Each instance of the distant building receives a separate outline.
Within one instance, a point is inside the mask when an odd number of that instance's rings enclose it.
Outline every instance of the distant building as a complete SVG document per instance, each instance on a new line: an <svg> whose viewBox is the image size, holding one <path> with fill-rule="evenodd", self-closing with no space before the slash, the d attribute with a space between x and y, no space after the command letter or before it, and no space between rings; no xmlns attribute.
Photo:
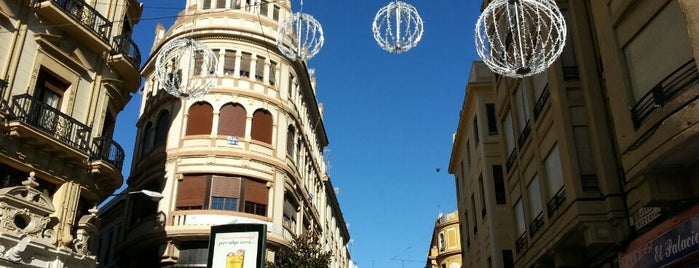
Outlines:
<svg viewBox="0 0 699 268"><path fill-rule="evenodd" d="M134 0L105 0L96 5L94 1L62 0L26 1L0 0L0 81L0 215L0 267L97 267L97 260L92 245L101 225L95 207L123 183L122 169L125 151L113 139L115 120L140 84L140 53L131 39L133 26L140 18L142 6Z"/></svg>
<svg viewBox="0 0 699 268"><path fill-rule="evenodd" d="M699 128L699 73L695 62L699 52L699 2L688 0L590 1L557 1L568 25L567 44L559 60L543 73L523 79L511 79L496 75L492 85L498 121L500 153L507 205L495 208L510 216L494 218L488 214L476 223L479 230L492 222L512 227L500 231L514 235L503 240L490 236L482 240L471 240L471 247L501 249L503 267L693 267L699 264L694 238L699 231L699 212L696 156L699 151L697 132ZM486 161L493 154L477 155L476 159L462 163L465 144L474 144L473 130L484 124L467 124L462 111L450 167L458 182L468 183L477 179L479 167L466 164ZM489 187L457 186L460 208L466 207L465 213L483 215L481 209L497 198ZM483 255L465 253L465 260L475 258L473 267L480 267ZM463 110L471 111L469 98L474 95L468 93ZM465 197L475 188L475 198ZM513 255L504 254L512 248ZM483 195L487 201L478 200Z"/></svg>
<svg viewBox="0 0 699 268"><path fill-rule="evenodd" d="M315 79L302 61L290 61L277 50L275 40L278 24L292 14L290 1L204 1L188 0L171 28L167 30L160 24L156 29L153 49L142 70L145 79L133 163L128 182L128 191L149 190L163 193L164 198L157 203L143 195L128 195L123 212L115 209L112 213L124 213L117 250L119 267L201 267L207 264L209 238L211 226L238 223L255 223L267 225L267 260L273 261L275 251L282 247L288 247L293 236L312 230L320 234L323 248L333 254L331 268L351 267L347 244L350 238L324 159L324 149L328 144L320 106L315 95ZM168 42L180 38L195 39L213 50L218 59L217 79L212 91L195 99L179 99L164 91L155 76L155 61L162 47Z"/></svg>
<svg viewBox="0 0 699 268"><path fill-rule="evenodd" d="M461 222L461 243L463 250L463 267L508 267L512 265L514 235L511 227L513 221L504 174L502 144L500 138L501 128L498 123L496 99L493 89L495 76L482 61L472 63L471 71L466 88L466 92L452 151L449 172L455 175L455 182L457 189L457 199L459 218Z"/></svg>
<svg viewBox="0 0 699 268"><path fill-rule="evenodd" d="M462 267L462 256L460 236L460 229L458 213L457 211L442 215L440 215L436 220L429 249L426 268L458 268Z"/></svg>

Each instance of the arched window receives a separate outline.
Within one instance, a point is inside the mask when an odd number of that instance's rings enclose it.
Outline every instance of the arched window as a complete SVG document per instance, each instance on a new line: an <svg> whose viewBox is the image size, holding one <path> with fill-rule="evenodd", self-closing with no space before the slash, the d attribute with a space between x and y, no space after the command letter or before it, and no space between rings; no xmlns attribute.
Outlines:
<svg viewBox="0 0 699 268"><path fill-rule="evenodd" d="M205 102L198 102L189 107L189 114L186 131L186 135L203 135L210 134L212 130L213 114L213 107L209 104Z"/></svg>
<svg viewBox="0 0 699 268"><path fill-rule="evenodd" d="M142 152L141 150L142 155L144 155L148 153L153 148L154 132L152 128L152 123L150 122L149 121L144 129L141 144Z"/></svg>
<svg viewBox="0 0 699 268"><path fill-rule="evenodd" d="M154 140L153 142L154 146L158 146L165 145L166 143L169 129L170 121L170 116L168 111L163 111L158 118L157 124L155 130Z"/></svg>
<svg viewBox="0 0 699 268"><path fill-rule="evenodd" d="M235 103L229 103L222 107L219 113L219 117L218 134L222 135L240 137L245 137L246 123L247 113L244 107L239 104Z"/></svg>
<svg viewBox="0 0 699 268"><path fill-rule="evenodd" d="M261 109L254 112L252 122L251 136L253 140L264 142L270 144L272 143L272 125L273 123L272 116L269 111Z"/></svg>
<svg viewBox="0 0 699 268"><path fill-rule="evenodd" d="M295 145L294 147L295 135L295 129L293 125L289 125L287 132L287 155L288 155L293 159L294 155L294 151Z"/></svg>

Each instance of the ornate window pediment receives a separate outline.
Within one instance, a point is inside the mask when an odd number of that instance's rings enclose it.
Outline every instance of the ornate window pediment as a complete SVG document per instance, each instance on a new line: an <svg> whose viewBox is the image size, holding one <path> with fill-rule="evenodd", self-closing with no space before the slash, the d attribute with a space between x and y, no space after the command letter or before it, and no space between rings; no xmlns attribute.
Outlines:
<svg viewBox="0 0 699 268"><path fill-rule="evenodd" d="M55 235L52 228L57 222L56 218L49 215L55 211L51 199L35 188L38 184L34 178L35 173L31 172L27 180L22 182L23 186L10 187L0 189L0 232L10 234L18 237L28 235L33 241L42 242L46 244L53 244L55 241Z"/></svg>

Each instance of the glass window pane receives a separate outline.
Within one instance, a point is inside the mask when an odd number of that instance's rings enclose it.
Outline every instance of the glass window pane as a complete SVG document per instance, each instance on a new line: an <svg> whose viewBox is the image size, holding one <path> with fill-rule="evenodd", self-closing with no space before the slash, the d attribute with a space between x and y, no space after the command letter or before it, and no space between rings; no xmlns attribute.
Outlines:
<svg viewBox="0 0 699 268"><path fill-rule="evenodd" d="M546 172L547 170L548 194L549 198L552 198L563 186L563 182L560 157L558 146L556 145L551 151L548 155L545 160Z"/></svg>

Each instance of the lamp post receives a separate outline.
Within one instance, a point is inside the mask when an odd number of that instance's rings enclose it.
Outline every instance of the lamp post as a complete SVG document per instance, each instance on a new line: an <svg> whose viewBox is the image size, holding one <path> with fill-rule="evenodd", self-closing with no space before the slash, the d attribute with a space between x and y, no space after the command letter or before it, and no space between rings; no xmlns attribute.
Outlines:
<svg viewBox="0 0 699 268"><path fill-rule="evenodd" d="M147 196L152 200L156 202L160 201L165 196L161 193L145 189L141 189L143 190L125 192L109 195L112 196L120 196L128 194L143 194Z"/></svg>

